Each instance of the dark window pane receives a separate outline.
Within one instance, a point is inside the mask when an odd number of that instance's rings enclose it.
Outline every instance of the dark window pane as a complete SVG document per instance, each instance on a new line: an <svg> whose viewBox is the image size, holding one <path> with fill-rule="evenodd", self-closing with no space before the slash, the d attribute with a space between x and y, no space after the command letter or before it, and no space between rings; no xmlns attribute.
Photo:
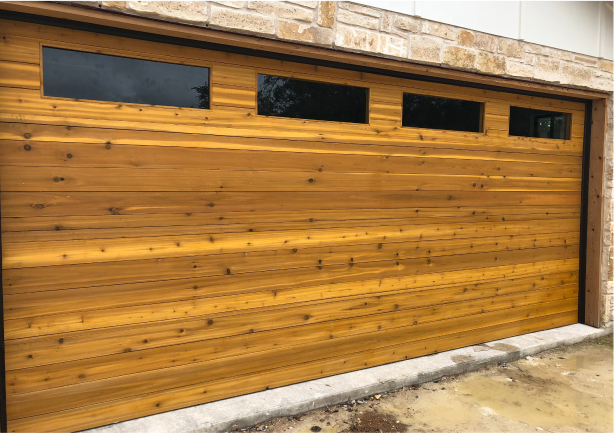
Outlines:
<svg viewBox="0 0 614 433"><path fill-rule="evenodd" d="M115 56L43 47L43 67L44 95L49 96L93 100L209 109L209 69L205 68Z"/></svg>
<svg viewBox="0 0 614 433"><path fill-rule="evenodd" d="M482 103L458 99L440 98L435 96L415 95L412 93L403 93L403 126L409 126L413 128L445 129L455 131L481 132L482 119Z"/></svg>
<svg viewBox="0 0 614 433"><path fill-rule="evenodd" d="M404 93L403 96L403 102L402 125L408 127L477 132L481 132L482 103L478 102Z"/></svg>
<svg viewBox="0 0 614 433"><path fill-rule="evenodd" d="M514 136L536 137L540 138L567 139L569 115L566 113L554 112L511 106L510 112L509 135Z"/></svg>
<svg viewBox="0 0 614 433"><path fill-rule="evenodd" d="M358 87L300 80L282 77L258 74L258 114L262 115L271 116L358 123L367 123L367 89Z"/></svg>

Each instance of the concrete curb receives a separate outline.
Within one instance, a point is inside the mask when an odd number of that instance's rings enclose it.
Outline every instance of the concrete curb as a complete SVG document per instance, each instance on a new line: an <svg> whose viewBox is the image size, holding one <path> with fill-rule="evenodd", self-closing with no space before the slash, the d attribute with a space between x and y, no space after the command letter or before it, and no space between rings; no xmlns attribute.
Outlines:
<svg viewBox="0 0 614 433"><path fill-rule="evenodd" d="M473 346L320 379L159 414L88 430L87 433L126 433L135 431L153 433L203 433L227 431L234 425L245 427L277 417L295 415L328 405L332 405L412 385L431 381L441 377L476 370L487 364L513 361L523 357L561 346L570 345L612 334L612 328L598 329L579 324L567 326L490 342L480 346L482 350L476 351Z"/></svg>

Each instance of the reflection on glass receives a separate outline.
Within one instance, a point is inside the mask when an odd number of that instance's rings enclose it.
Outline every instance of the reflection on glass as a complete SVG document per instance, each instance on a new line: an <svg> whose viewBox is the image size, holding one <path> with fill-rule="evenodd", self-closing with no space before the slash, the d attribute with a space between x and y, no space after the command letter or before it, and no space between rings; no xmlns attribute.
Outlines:
<svg viewBox="0 0 614 433"><path fill-rule="evenodd" d="M510 110L509 135L514 136L536 137L541 138L564 139L568 139L568 121L569 115L566 113L554 112L511 106Z"/></svg>
<svg viewBox="0 0 614 433"><path fill-rule="evenodd" d="M402 125L410 127L475 132L480 132L481 128L482 103L478 102L404 93L403 96L403 104Z"/></svg>
<svg viewBox="0 0 614 433"><path fill-rule="evenodd" d="M43 69L44 95L58 97L93 100L209 109L209 69L206 68L122 57L46 47L43 47Z"/></svg>
<svg viewBox="0 0 614 433"><path fill-rule="evenodd" d="M283 77L258 74L258 115L297 118L357 123L367 123L367 89L358 87L300 80Z"/></svg>

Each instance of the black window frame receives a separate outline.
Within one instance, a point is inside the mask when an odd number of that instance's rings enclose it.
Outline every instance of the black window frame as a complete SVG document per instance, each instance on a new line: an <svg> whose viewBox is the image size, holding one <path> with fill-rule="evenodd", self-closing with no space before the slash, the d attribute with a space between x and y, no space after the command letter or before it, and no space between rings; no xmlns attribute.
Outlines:
<svg viewBox="0 0 614 433"><path fill-rule="evenodd" d="M40 46L40 71L41 83L40 90L41 98L55 100L80 101L84 101L105 104L153 107L157 108L208 111L212 111L212 65L199 65L176 61L164 61L145 56L146 55L139 56L138 53L131 55L115 52L111 53L104 50L89 50L84 47L78 47L49 43L42 43ZM208 108L188 107L173 105L152 104L136 102L114 101L99 99L78 98L59 96L45 95L44 61L43 54L44 48L48 48L92 54L97 54L105 56L120 57L130 59L139 60L183 66L188 66L208 69ZM108 51L114 51L112 48Z"/></svg>
<svg viewBox="0 0 614 433"><path fill-rule="evenodd" d="M285 119L315 122L328 122L349 125L370 125L370 107L371 87L366 83L366 85L362 86L350 84L345 84L312 78L306 78L284 75L284 71L266 71L256 70L256 115L269 118L278 119ZM259 101L259 75L283 78L287 79L320 84L338 86L359 88L365 90L365 117L363 122L355 122L339 120L318 119L303 117L295 117L279 116L260 113Z"/></svg>
<svg viewBox="0 0 614 433"><path fill-rule="evenodd" d="M409 91L402 91L401 108L401 128L426 130L441 131L446 131L462 133L479 134L485 134L484 123L485 125L485 102L466 98L450 97L423 93L419 93L413 90ZM478 131L474 131L465 129L447 129L417 126L405 125L403 124L405 103L404 100L405 94L422 97L444 99L479 104L479 108Z"/></svg>
<svg viewBox="0 0 614 433"><path fill-rule="evenodd" d="M567 141L571 139L572 120L573 121L572 113L564 111L557 111L518 105L510 104L509 108L508 125L508 137L515 137L544 140L552 140ZM512 134L512 110L515 108L526 110L531 110L544 113L541 115L536 115L534 118L535 120L548 117L553 118L557 115L562 115L565 119L565 123L564 138L542 137L531 135ZM551 125L551 132L554 132L554 123L552 120ZM530 130L534 129L535 125L529 125Z"/></svg>

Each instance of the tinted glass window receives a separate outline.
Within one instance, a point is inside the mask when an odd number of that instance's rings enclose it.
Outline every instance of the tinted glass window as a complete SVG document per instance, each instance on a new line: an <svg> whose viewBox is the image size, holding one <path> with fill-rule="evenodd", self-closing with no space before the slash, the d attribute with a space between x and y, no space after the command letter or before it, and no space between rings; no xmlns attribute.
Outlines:
<svg viewBox="0 0 614 433"><path fill-rule="evenodd" d="M569 116L567 113L554 112L511 106L510 112L509 134L512 136L519 136L545 138L560 139L567 139Z"/></svg>
<svg viewBox="0 0 614 433"><path fill-rule="evenodd" d="M43 69L44 95L49 96L93 100L197 108L209 108L209 69L205 68L107 55L44 47L43 52Z"/></svg>
<svg viewBox="0 0 614 433"><path fill-rule="evenodd" d="M283 77L258 74L258 115L333 121L341 122L367 123L367 89L358 87L300 80Z"/></svg>
<svg viewBox="0 0 614 433"><path fill-rule="evenodd" d="M481 131L482 103L470 101L405 93L403 95L403 104L402 125L408 127L479 132Z"/></svg>

